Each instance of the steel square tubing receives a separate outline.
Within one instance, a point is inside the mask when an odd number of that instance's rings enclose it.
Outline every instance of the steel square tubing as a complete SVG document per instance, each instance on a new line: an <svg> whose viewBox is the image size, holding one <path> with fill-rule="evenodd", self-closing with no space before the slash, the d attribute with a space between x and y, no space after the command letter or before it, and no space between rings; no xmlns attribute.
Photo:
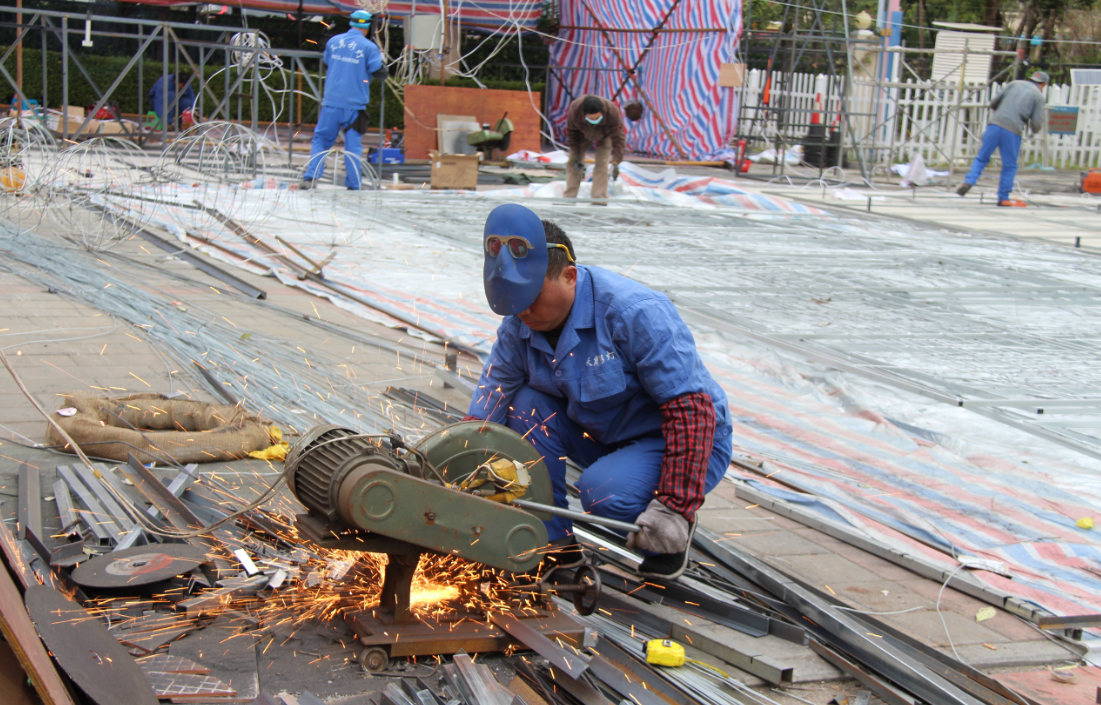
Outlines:
<svg viewBox="0 0 1101 705"><path fill-rule="evenodd" d="M82 518L100 541L112 540L117 543L121 532L119 527L104 509L95 496L68 465L57 466L57 471L86 507L86 512L82 512Z"/></svg>

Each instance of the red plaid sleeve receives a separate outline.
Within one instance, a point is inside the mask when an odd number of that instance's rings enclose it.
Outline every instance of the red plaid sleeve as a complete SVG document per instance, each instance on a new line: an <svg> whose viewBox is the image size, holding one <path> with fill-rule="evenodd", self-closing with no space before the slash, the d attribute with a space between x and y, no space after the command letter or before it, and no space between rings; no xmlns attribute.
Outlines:
<svg viewBox="0 0 1101 705"><path fill-rule="evenodd" d="M666 445L657 493L658 499L669 508L691 521L695 512L703 504L705 482L716 426L716 414L710 395L703 393L689 393L668 401L659 407L663 416L662 431Z"/></svg>

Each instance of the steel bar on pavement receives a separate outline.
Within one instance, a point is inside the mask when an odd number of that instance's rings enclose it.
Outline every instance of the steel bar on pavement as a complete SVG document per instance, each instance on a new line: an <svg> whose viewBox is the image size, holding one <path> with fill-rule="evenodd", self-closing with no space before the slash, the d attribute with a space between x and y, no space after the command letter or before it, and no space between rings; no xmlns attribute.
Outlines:
<svg viewBox="0 0 1101 705"><path fill-rule="evenodd" d="M139 237L185 261L207 274L252 298L263 299L267 296L266 292L248 283L236 276L211 263L208 258L204 258L192 252L188 249L181 249L180 245L170 243L143 228L135 231Z"/></svg>
<svg viewBox="0 0 1101 705"><path fill-rule="evenodd" d="M42 541L43 535L41 505L41 480L38 468L25 462L18 469L18 527L17 538L22 541L30 534Z"/></svg>
<svg viewBox="0 0 1101 705"><path fill-rule="evenodd" d="M603 583L639 599L668 606L700 617L751 636L760 637L769 634L770 617L731 603L717 600L707 595L693 591L687 591L673 583L660 584L649 581L645 583L630 580L619 574L603 568L598 568ZM688 602L697 603L689 606Z"/></svg>
<svg viewBox="0 0 1101 705"><path fill-rule="evenodd" d="M489 619L497 626L542 656L567 675L573 678L579 678L589 667L588 660L566 650L558 645L523 621L508 613L500 613L494 612Z"/></svg>
<svg viewBox="0 0 1101 705"><path fill-rule="evenodd" d="M61 531L68 529L67 534L71 536L80 536L79 526L80 516L74 509L69 488L63 479L58 478L52 485L52 489L57 507Z"/></svg>
<svg viewBox="0 0 1101 705"><path fill-rule="evenodd" d="M810 643L811 649L826 661L862 684L888 705L920 705L920 701L907 694L896 689L889 684L868 673L859 665L849 660L813 639Z"/></svg>
<svg viewBox="0 0 1101 705"><path fill-rule="evenodd" d="M843 644L847 651L923 700L941 705L981 705L981 701L931 671L923 665L911 663L901 651L879 638L872 638L857 619L836 609L796 583L782 572L735 548L719 542L719 537L701 526L697 531L695 541L716 560L749 578L807 617L819 632L826 632Z"/></svg>
<svg viewBox="0 0 1101 705"><path fill-rule="evenodd" d="M594 673L598 678L602 660L609 662L618 669L626 673L630 682L638 681L643 684L646 691L655 693L668 702L684 703L684 705L701 705L697 700L672 684L664 678L661 670L651 667L634 654L627 651L609 639L601 638L593 649L598 653L594 657Z"/></svg>

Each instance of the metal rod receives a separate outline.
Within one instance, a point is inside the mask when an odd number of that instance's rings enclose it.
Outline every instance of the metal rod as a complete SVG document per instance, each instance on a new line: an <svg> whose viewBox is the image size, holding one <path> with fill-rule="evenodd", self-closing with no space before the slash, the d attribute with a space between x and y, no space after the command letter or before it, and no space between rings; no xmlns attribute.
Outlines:
<svg viewBox="0 0 1101 705"><path fill-rule="evenodd" d="M512 500L511 505L524 509L528 509L587 523L604 526L628 533L639 532L642 527L633 524L590 514L524 500Z"/></svg>

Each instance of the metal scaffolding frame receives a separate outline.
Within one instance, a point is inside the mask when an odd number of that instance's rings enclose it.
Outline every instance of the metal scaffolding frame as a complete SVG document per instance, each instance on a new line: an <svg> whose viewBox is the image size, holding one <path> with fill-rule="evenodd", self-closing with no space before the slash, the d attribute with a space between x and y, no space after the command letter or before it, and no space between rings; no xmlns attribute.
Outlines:
<svg viewBox="0 0 1101 705"><path fill-rule="evenodd" d="M821 161L817 165L820 177L828 168L843 166L846 145L852 145L855 137L853 121L856 116L849 101L853 77L852 55L854 46L869 43L849 35L847 0L795 0L784 7L780 31L775 34L767 71L768 92L777 96L779 101L766 100L750 107L744 99L739 101L738 132L734 138L771 144L778 157L769 178L784 174L784 155L789 148L804 143L804 134L795 135L795 130L809 133L812 123L811 114L822 112L826 127L820 146L824 151L829 146L828 115L835 113L838 118L839 138L836 163L827 164ZM794 106L791 94L792 81L801 61L812 56L824 57L827 70L827 93L824 110ZM748 29L740 50L745 56L753 34L763 34ZM855 153L861 174L867 177L868 170L860 151L856 149ZM746 26L752 23L747 4ZM838 60L844 61L843 71L837 71ZM836 111L829 107L835 100L838 106Z"/></svg>
<svg viewBox="0 0 1101 705"><path fill-rule="evenodd" d="M244 27L227 27L27 9L0 7L1 26L18 30L18 38L0 58L0 74L24 105L32 104L18 82L2 64L35 31L40 36L42 81L41 108L46 108L50 75L46 64L50 36L60 44L62 59L61 83L62 87L61 126L60 134L63 139L74 140L87 136L86 130L97 111L107 104L124 79L136 65L138 72L138 114L142 115L145 90L142 59L159 44L163 80L180 71L181 61L193 71L197 82L196 99L198 110L203 111L205 96L214 104L206 119L233 121L230 109L233 97L251 100L251 127L255 132L259 123L260 60L263 54L292 60L292 70L304 78L311 95L320 103L324 68L320 52L262 46L258 30ZM106 36L137 41L139 48L109 87L102 91L86 68L79 52L69 45L71 35L83 37ZM70 65L74 66L98 97L95 107L75 131L70 131L68 118ZM200 69L211 64L217 52L224 52L224 96L218 99ZM115 115L125 136L143 143L148 135L143 130L132 131ZM97 24L124 24L130 30L122 33L94 29ZM306 60L318 60L317 81L306 67ZM211 39L189 39L182 36L183 31L203 33ZM162 119L161 144L167 144L169 127ZM251 95L237 92L245 81L251 81ZM234 54L248 57L243 65L235 61ZM247 38L245 42L233 43L235 34ZM167 97L165 93L161 114L167 114ZM242 122L240 99L235 121ZM293 114L289 120L292 135L296 126ZM231 68L238 68L236 79L230 80ZM291 158L291 143L288 139L288 164ZM12 15L23 19L6 20Z"/></svg>
<svg viewBox="0 0 1101 705"><path fill-rule="evenodd" d="M899 152L912 143L919 133L928 136L928 130L944 121L950 121L951 139L946 151L936 140L930 140L937 152L945 158L950 172L954 171L956 159L968 155L960 141L965 136L974 143L981 142L981 135L964 115L967 110L987 107L990 87L1007 74L1012 77L1017 74L1020 58L1015 51L970 50L965 39L962 50L875 46L869 49L884 58L892 55L898 57L901 75L897 80L880 71L874 81L853 80L854 88L867 88L874 94L870 125L864 133L854 135L855 147L864 153L866 160L873 165L892 162L902 156ZM940 119L905 135L900 135L899 106L902 90L923 91L942 112ZM948 77L938 81L924 80L905 58L909 56L949 54L962 56L960 66ZM980 84L964 82L966 67L970 56L996 56L1013 57L1015 61ZM945 101L944 91L953 91L953 96ZM907 83L904 79L907 75L915 82Z"/></svg>

